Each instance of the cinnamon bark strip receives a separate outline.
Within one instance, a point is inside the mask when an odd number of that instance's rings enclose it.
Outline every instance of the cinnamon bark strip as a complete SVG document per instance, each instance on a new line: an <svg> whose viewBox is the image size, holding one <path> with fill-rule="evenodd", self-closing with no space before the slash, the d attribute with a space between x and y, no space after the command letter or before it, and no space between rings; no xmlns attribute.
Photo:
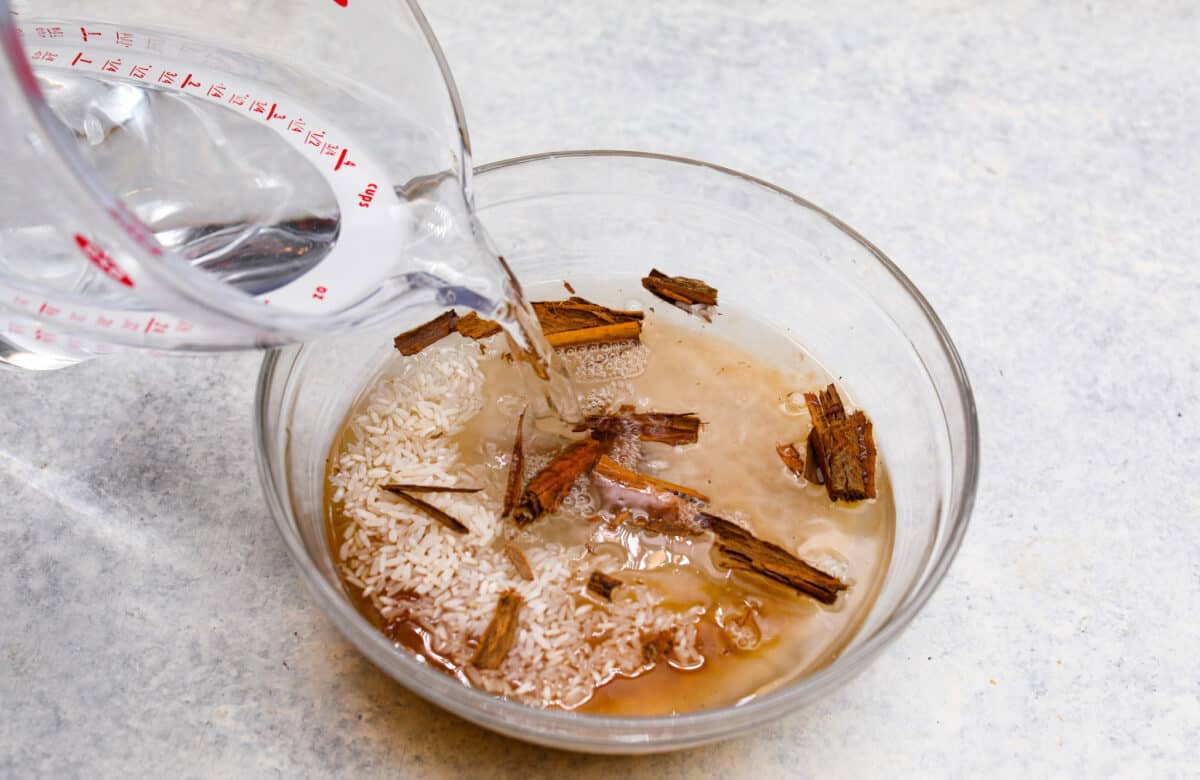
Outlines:
<svg viewBox="0 0 1200 780"><path fill-rule="evenodd" d="M394 495L428 515L454 533L465 534L469 531L468 527L460 521L439 508L402 490L387 488L388 492Z"/></svg>
<svg viewBox="0 0 1200 780"><path fill-rule="evenodd" d="M521 490L521 485L524 471L523 426L527 408L519 416L513 448L510 460L510 466L501 517L505 517L511 514L515 507Z"/></svg>
<svg viewBox="0 0 1200 780"><path fill-rule="evenodd" d="M534 580L534 575L531 567L527 559L521 550L511 543L507 543L502 548L503 552L519 575L524 579L530 581Z"/></svg>
<svg viewBox="0 0 1200 780"><path fill-rule="evenodd" d="M602 432L608 434L636 434L640 440L675 445L693 444L697 442L702 421L693 413L633 413L630 407L623 407L618 414L591 415L584 418L583 422L575 426L576 431L589 430Z"/></svg>
<svg viewBox="0 0 1200 780"><path fill-rule="evenodd" d="M591 439L585 439L572 444L557 455L530 480L512 513L513 521L520 527L524 527L545 513L554 511L561 503L579 477L591 471L603 451L604 443Z"/></svg>
<svg viewBox="0 0 1200 780"><path fill-rule="evenodd" d="M816 452L814 434L811 430L809 435L806 439L806 452L803 477L807 480L817 484L825 484L824 475L821 470L820 465L819 458Z"/></svg>
<svg viewBox="0 0 1200 780"><path fill-rule="evenodd" d="M448 310L434 319L415 328L400 334L394 338L395 349L405 356L411 356L420 352L427 347L447 336L454 331L458 316L453 310Z"/></svg>
<svg viewBox="0 0 1200 780"><path fill-rule="evenodd" d="M565 301L534 302L533 307L548 342L555 348L592 344L639 340L644 316L643 312L614 310L598 305L579 297L572 297Z"/></svg>
<svg viewBox="0 0 1200 780"><path fill-rule="evenodd" d="M702 512L700 519L704 526L713 532L715 539L716 562L724 568L751 572L772 580L826 604L835 603L839 592L846 589L847 585L836 578L806 563L777 545L759 539L745 529L719 517Z"/></svg>
<svg viewBox="0 0 1200 780"><path fill-rule="evenodd" d="M479 669L496 669L504 659L514 643L518 629L518 618L523 602L522 597L512 589L501 594L497 603L496 611L484 632L471 663Z"/></svg>
<svg viewBox="0 0 1200 780"><path fill-rule="evenodd" d="M591 574L587 583L587 590L608 602L612 602L612 594L615 589L623 584L621 580L606 574L598 570L594 570Z"/></svg>
<svg viewBox="0 0 1200 780"><path fill-rule="evenodd" d="M484 319L474 312L470 312L458 318L454 325L454 329L464 337L476 340L487 338L500 332L501 328L499 324L493 321Z"/></svg>
<svg viewBox="0 0 1200 780"><path fill-rule="evenodd" d="M648 275L642 279L643 287L657 297L687 312L700 316L706 320L711 321L711 311L717 304L718 291L706 283L697 279L679 276L669 276L653 268Z"/></svg>
<svg viewBox="0 0 1200 780"><path fill-rule="evenodd" d="M820 465L818 457L815 452L813 435L811 431L805 442L806 454L801 456L795 444L789 443L776 445L776 450L779 456L789 470L794 474L816 484L824 484L824 477L820 470Z"/></svg>
<svg viewBox="0 0 1200 780"><path fill-rule="evenodd" d="M381 486L384 490L395 493L449 493L468 494L481 492L482 488L476 487L464 487L410 484L400 483L392 483Z"/></svg>
<svg viewBox="0 0 1200 780"><path fill-rule="evenodd" d="M696 490L652 477L626 468L606 455L601 455L593 471L594 475L623 488L644 493L668 494L693 500L702 503L707 503L709 498Z"/></svg>
<svg viewBox="0 0 1200 780"><path fill-rule="evenodd" d="M856 501L875 497L876 448L873 439L873 425L861 410L848 415L834 385L830 384L827 389L817 394L804 394L814 429L809 437L824 476L827 493L831 500Z"/></svg>
<svg viewBox="0 0 1200 780"><path fill-rule="evenodd" d="M644 316L642 312L616 310L601 306L574 295L566 301L533 301L532 306L548 342L553 348L639 340ZM470 313L459 318L452 327L465 337L476 339L485 338L501 331L499 324Z"/></svg>

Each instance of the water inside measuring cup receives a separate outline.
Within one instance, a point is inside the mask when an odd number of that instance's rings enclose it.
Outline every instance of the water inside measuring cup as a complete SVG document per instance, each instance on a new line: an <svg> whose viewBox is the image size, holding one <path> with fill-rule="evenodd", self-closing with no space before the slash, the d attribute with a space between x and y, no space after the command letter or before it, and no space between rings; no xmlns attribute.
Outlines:
<svg viewBox="0 0 1200 780"><path fill-rule="evenodd" d="M398 186L382 177L358 188L334 190L341 165L355 165L344 144L333 145L287 116L276 102L256 114L250 97L231 106L224 90L216 101L211 92L171 90L96 73L34 67L45 99L105 188L117 196L165 246L224 283L267 304L304 313L355 306L387 296L416 303L468 306L499 322L509 334L515 351L526 355L537 416L576 420L579 415L568 373L544 338L515 278L501 260L469 208L458 180L451 176ZM53 234L27 233L23 256L50 259L23 269L40 275L39 283L117 303L125 293L104 282L97 269L78 254L62 254Z"/></svg>
<svg viewBox="0 0 1200 780"><path fill-rule="evenodd" d="M103 184L129 207L164 245L229 285L249 295L266 295L298 279L325 259L339 237L339 206L327 179L272 129L199 97L119 80L48 69L37 72L45 98ZM77 272L56 268L50 280L75 291L89 287L91 265L76 255Z"/></svg>

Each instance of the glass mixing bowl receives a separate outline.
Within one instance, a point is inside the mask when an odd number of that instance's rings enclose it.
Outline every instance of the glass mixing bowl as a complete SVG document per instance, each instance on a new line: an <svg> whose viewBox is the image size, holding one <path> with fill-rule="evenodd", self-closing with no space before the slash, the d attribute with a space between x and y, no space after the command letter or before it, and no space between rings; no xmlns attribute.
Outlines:
<svg viewBox="0 0 1200 780"><path fill-rule="evenodd" d="M503 734L554 747L592 752L639 753L688 747L743 733L811 702L857 674L907 626L941 581L963 538L975 493L978 463L977 419L967 376L946 331L923 297L887 257L839 220L797 196L744 174L691 160L639 153L595 151L543 154L480 167L473 185L478 213L519 277L527 283L556 280L639 279L651 266L705 280L720 290L722 302L790 333L824 364L875 423L876 439L891 475L897 513L894 553L879 597L858 633L829 666L740 705L672 716L608 717L538 709L471 689L397 648L356 611L339 580L325 534L323 500L326 457L333 438L362 389L392 353L391 336L418 321L397 322L386 331L365 332L272 351L264 358L256 401L259 470L272 516L316 601L345 636L386 673L421 696L462 717Z"/></svg>

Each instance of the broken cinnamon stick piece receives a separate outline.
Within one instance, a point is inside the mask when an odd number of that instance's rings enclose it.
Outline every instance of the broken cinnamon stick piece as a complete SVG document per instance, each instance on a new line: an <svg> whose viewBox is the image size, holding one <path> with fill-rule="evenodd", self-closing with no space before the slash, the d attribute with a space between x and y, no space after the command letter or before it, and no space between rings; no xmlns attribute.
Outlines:
<svg viewBox="0 0 1200 780"><path fill-rule="evenodd" d="M534 577L532 569L527 559L521 550L511 543L507 543L502 547L503 552L519 575L526 580L532 581Z"/></svg>
<svg viewBox="0 0 1200 780"><path fill-rule="evenodd" d="M718 291L706 283L697 279L679 276L669 276L653 268L648 275L642 279L643 287L657 297L683 310L700 316L706 320L711 321L711 311L717 304Z"/></svg>
<svg viewBox="0 0 1200 780"><path fill-rule="evenodd" d="M527 407L519 416L512 454L510 460L510 466L501 517L506 517L512 512L516 505L518 497L521 491L521 485L524 472L523 433L524 420L527 411Z"/></svg>
<svg viewBox="0 0 1200 780"><path fill-rule="evenodd" d="M566 301L533 302L533 308L548 342L555 348L592 344L639 340L644 316L643 312L612 310L578 297L572 297Z"/></svg>
<svg viewBox="0 0 1200 780"><path fill-rule="evenodd" d="M547 301L533 302L532 306L548 342L555 348L584 345L639 340L644 316L642 312L609 309L578 297L572 297L565 301ZM474 313L469 313L451 321L449 325L439 324L439 331L446 330L436 338L441 338L453 330L468 338L479 340L496 334L502 329L498 323L480 317Z"/></svg>
<svg viewBox="0 0 1200 780"><path fill-rule="evenodd" d="M432 320L418 327L400 334L394 338L395 349L405 356L414 355L453 332L458 316L453 310L448 310Z"/></svg>
<svg viewBox="0 0 1200 780"><path fill-rule="evenodd" d="M621 580L606 574L598 570L594 570L591 574L586 586L589 591L608 602L612 602L612 593L615 589L623 584Z"/></svg>
<svg viewBox="0 0 1200 780"><path fill-rule="evenodd" d="M557 455L532 478L521 495L511 516L518 527L524 527L545 513L554 511L566 496L577 479L592 470L604 447L603 443L592 439L585 439L572 444Z"/></svg>
<svg viewBox="0 0 1200 780"><path fill-rule="evenodd" d="M805 469L805 462L793 444L788 443L776 445L776 451L786 467L796 476L803 476Z"/></svg>
<svg viewBox="0 0 1200 780"><path fill-rule="evenodd" d="M640 440L675 445L693 444L697 442L702 421L694 413L633 413L630 408L624 407L618 414L591 415L575 426L575 431L589 430L602 432L608 434L627 434L636 435Z"/></svg>
<svg viewBox="0 0 1200 780"><path fill-rule="evenodd" d="M873 439L872 423L861 410L848 415L834 385L830 385L818 394L804 394L814 427L810 439L824 477L827 494L831 500L856 501L875 497L876 448Z"/></svg>
<svg viewBox="0 0 1200 780"><path fill-rule="evenodd" d="M806 440L806 451L803 477L810 482L823 485L825 481L820 465L819 458L816 452L815 445L815 433L811 430Z"/></svg>
<svg viewBox="0 0 1200 780"><path fill-rule="evenodd" d="M806 563L777 545L759 539L745 529L719 517L702 512L700 519L704 526L713 532L715 540L716 563L725 568L756 573L826 604L835 603L839 592L846 589L847 585L836 578Z"/></svg>
<svg viewBox="0 0 1200 780"><path fill-rule="evenodd" d="M423 512L453 532L460 534L466 534L469 530L467 526L455 518L439 508L402 490L396 489L388 489L390 493Z"/></svg>
<svg viewBox="0 0 1200 780"><path fill-rule="evenodd" d="M405 492L410 493L453 493L468 494L481 492L482 488L476 487L467 487L445 486L393 483L383 485L382 489L395 493Z"/></svg>
<svg viewBox="0 0 1200 780"><path fill-rule="evenodd" d="M515 641L518 628L518 618L523 602L522 597L513 590L507 590L499 596L495 613L485 630L472 660L472 664L479 669L496 669L507 655Z"/></svg>
<svg viewBox="0 0 1200 780"><path fill-rule="evenodd" d="M608 482L630 490L647 493L665 493L703 503L710 501L707 496L693 489L655 478L626 468L606 455L601 455L592 473Z"/></svg>
<svg viewBox="0 0 1200 780"><path fill-rule="evenodd" d="M501 328L499 324L493 321L484 319L474 312L469 313L458 318L454 325L454 329L464 337L476 340L487 338L500 332Z"/></svg>

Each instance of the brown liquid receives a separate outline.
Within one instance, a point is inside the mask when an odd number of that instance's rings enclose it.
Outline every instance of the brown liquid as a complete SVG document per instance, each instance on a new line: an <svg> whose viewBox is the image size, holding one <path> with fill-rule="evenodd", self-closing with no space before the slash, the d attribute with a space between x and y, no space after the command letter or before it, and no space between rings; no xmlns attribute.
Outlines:
<svg viewBox="0 0 1200 780"><path fill-rule="evenodd" d="M658 477L699 490L712 498L706 511L745 523L758 537L774 542L852 583L835 607L826 607L750 574L730 574L711 565L708 541L702 537L668 539L581 519L605 507L582 507L576 516L547 517L530 527L539 542L590 543L597 553L626 561L621 576L649 584L681 609L699 604L707 610L698 627L704 662L699 669L680 670L661 660L650 671L633 678L617 677L599 688L579 710L592 713L638 715L684 712L736 703L817 670L833 660L863 622L884 580L893 540L894 511L885 463L879 462L878 499L853 505L831 503L821 486L805 484L786 471L774 450L777 443L803 440L810 423L799 394L827 385L829 374L791 340L727 310L709 327L647 296L637 296L649 307L642 339L647 351L644 373L631 379L575 382L587 413L598 397L611 407L630 402L647 411L696 412L705 423L698 444L680 448L646 443L639 468ZM489 476L488 493L502 495L506 471L495 456L510 449L514 418L528 397L519 368L504 360L494 345L483 364L487 402L458 438L463 460ZM391 634L399 643L440 667L446 664L430 657L419 627L409 626ZM560 437L540 432L525 438L529 457L561 447ZM328 504L333 550L346 522L335 505ZM581 295L611 306L626 308L623 298L581 288ZM374 608L362 599L355 600L368 617ZM342 437L332 447L335 462ZM740 344L721 336L735 333ZM462 679L463 669L447 668Z"/></svg>

